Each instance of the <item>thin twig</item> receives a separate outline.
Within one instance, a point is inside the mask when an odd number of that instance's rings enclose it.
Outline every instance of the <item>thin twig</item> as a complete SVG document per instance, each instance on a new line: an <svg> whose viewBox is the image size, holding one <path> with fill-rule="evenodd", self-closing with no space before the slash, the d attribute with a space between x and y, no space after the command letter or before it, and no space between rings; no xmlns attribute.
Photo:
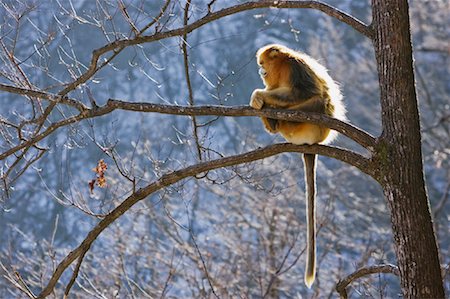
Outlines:
<svg viewBox="0 0 450 299"><path fill-rule="evenodd" d="M162 288L160 299L162 299L164 298L169 286L169 284L176 270L176 266L174 271L174 264L173 266L175 255L175 249L173 249L172 256L170 262L170 267L168 275L165 281L163 289ZM180 260L181 262L181 259Z"/></svg>
<svg viewBox="0 0 450 299"><path fill-rule="evenodd" d="M266 298L269 294L275 281L281 274L287 272L285 271L281 272L296 243L299 237L299 233L298 233L295 238L291 245L288 249L283 259L280 264L277 268L275 272L271 274L271 277L265 292L262 298ZM301 254L303 254L306 248L306 247L302 250Z"/></svg>
<svg viewBox="0 0 450 299"><path fill-rule="evenodd" d="M217 0L212 0L208 3L207 7L208 9L208 13L212 13L212 7L216 1Z"/></svg>
<svg viewBox="0 0 450 299"><path fill-rule="evenodd" d="M127 10L127 8L125 4L124 4L122 0L118 0L118 5L126 21L127 21L135 35L139 35L140 33L130 16Z"/></svg>
<svg viewBox="0 0 450 299"><path fill-rule="evenodd" d="M19 272L16 271L15 274L17 279L17 283L22 287L22 291L24 291L30 299L31 298L36 298L36 297L28 286L23 279Z"/></svg>
<svg viewBox="0 0 450 299"><path fill-rule="evenodd" d="M203 267L203 270L205 274L207 280L213 294L216 298L219 298L215 291L211 278L204 259L202 254L195 239L192 229L189 229L190 236L194 245L195 248L198 254Z"/></svg>
<svg viewBox="0 0 450 299"><path fill-rule="evenodd" d="M450 182L447 182L447 184L442 195L440 199L437 203L432 210L433 212L433 217L436 219L440 213L444 210L444 207L449 198L450 184Z"/></svg>
<svg viewBox="0 0 450 299"><path fill-rule="evenodd" d="M55 102L74 107L75 108L80 111L87 109L87 107L83 104L81 102L58 95L35 90L18 87L13 86L0 83L0 90L16 94L29 96L47 100L51 102Z"/></svg>
<svg viewBox="0 0 450 299"><path fill-rule="evenodd" d="M172 0L166 0L165 4L163 6L160 11L159 15L156 17L149 23L144 27L140 31L142 35L148 28L149 28L159 21L164 15L167 9L168 8L171 1Z"/></svg>
<svg viewBox="0 0 450 299"><path fill-rule="evenodd" d="M185 33L181 41L181 46L182 48L184 65L186 82L188 89L188 102L190 106L194 106L194 95L191 83L190 75L189 70L189 63L187 45L187 33ZM199 161L202 161L202 156L201 145L199 141L198 132L198 126L197 121L195 116L191 117L193 129L193 134L195 142ZM187 26L189 18L189 13L190 1L186 1L186 4L184 10L184 17L183 22L184 26Z"/></svg>

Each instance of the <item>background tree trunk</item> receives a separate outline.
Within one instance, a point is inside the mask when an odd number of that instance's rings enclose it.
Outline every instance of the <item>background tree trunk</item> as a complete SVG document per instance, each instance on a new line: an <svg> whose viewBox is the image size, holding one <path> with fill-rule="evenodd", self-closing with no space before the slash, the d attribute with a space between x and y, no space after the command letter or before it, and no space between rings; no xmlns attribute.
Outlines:
<svg viewBox="0 0 450 299"><path fill-rule="evenodd" d="M391 213L392 228L394 236L396 253L400 272L402 292L405 298L444 298L444 293L438 253L424 180L421 147L421 135L413 69L412 50L408 9L408 2L404 0L373 0L373 21L375 33L374 45L375 47L381 94L382 118L383 133L380 139L380 147L377 151L380 162L380 179Z"/></svg>

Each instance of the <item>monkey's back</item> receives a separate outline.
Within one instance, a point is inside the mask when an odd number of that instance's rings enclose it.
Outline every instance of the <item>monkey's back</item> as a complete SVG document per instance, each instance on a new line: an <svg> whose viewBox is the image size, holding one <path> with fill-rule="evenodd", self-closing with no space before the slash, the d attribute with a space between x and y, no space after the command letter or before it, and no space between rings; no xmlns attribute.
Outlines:
<svg viewBox="0 0 450 299"><path fill-rule="evenodd" d="M303 84L300 87L304 89L306 85L312 93L314 89L321 96L324 103L325 109L324 113L342 121L346 121L346 110L343 101L343 97L340 91L339 85L334 81L328 73L327 69L315 59L304 53L287 49L287 54L291 58L302 62L298 65L309 69L315 79L314 81L315 87ZM307 144L320 143L325 144L330 142L337 137L337 132L321 126L303 123L296 123L281 121L279 124L279 131L287 141L296 144Z"/></svg>

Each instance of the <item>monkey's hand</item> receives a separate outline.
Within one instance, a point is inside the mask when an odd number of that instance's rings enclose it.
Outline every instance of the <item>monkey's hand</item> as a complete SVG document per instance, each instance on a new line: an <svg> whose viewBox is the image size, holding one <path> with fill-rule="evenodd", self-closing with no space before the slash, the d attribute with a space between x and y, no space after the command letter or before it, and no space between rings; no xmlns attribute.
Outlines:
<svg viewBox="0 0 450 299"><path fill-rule="evenodd" d="M264 91L261 89L257 89L253 91L249 105L253 108L259 110L263 108L264 102L262 94Z"/></svg>

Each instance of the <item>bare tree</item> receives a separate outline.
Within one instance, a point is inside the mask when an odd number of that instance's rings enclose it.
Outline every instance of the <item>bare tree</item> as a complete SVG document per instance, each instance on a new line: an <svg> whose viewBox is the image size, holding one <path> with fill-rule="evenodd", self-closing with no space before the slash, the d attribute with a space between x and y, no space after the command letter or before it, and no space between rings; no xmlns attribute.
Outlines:
<svg viewBox="0 0 450 299"><path fill-rule="evenodd" d="M372 23L368 25L356 18L328 4L317 1L268 1L246 2L215 10L215 1L194 6L189 2L165 0L153 15L147 15L143 3L126 3L120 0L113 6L108 1L97 1L97 13L88 18L81 14L84 3L80 2L79 7L59 4L63 15L73 20L70 24L55 14L61 33L44 32L35 24L38 43L26 47L34 50L29 55L45 58L56 37L67 41L68 46L58 46L59 62L67 72L65 78L53 78L57 83L51 87L30 79L31 70L54 77L51 63L27 64L28 58L18 59L17 46L23 20L36 9L33 5L14 1L2 3L5 13L10 16L0 39L2 66L0 89L8 95L5 99L16 99L18 94L26 99L17 116L15 103L0 120L1 130L2 191L5 198L10 197L14 183L25 175L36 162L46 157L59 130L112 115L114 111L168 114L190 117L191 140L195 145L195 164L187 165L188 158L170 161L161 161L149 156L153 168L151 176L139 167L134 151L128 158L121 157L113 142L100 142L95 128L89 134L92 142L111 159L117 179L111 192L115 201L102 200L93 204L76 195L58 194L54 196L62 205L72 206L95 219L84 239L69 252L50 255L51 270L31 278L23 278L17 270L2 266L6 279L30 298L44 298L51 295L57 296L57 288L62 288L66 297L75 285L94 297L103 298L101 286L94 283L82 271L83 262L91 257L101 264L103 255L88 257L92 244L108 229L114 229L118 238L128 239L121 226L115 225L128 211L137 211L131 207L158 193L165 213L176 228L170 228L155 216L155 226L165 230L177 246L172 253L172 258L161 260L169 270L162 275L154 274L161 285L155 286L158 292L141 289L129 273L137 271L138 259L133 270L128 269L123 257L127 247L111 253L119 262L110 271L119 273L132 298L138 296L132 292L138 288L141 296L165 297L176 274L177 265L187 259L195 263L202 278L187 275L187 283L192 286L197 283L198 296L213 297L240 295L252 297L253 292L243 288L228 292L226 282L215 278L208 260L210 254L198 246L195 215L187 212L186 224L177 220L176 212L164 200L183 189L192 198L200 197L199 184L191 184L189 178L209 181L208 192L221 192L215 187L220 183L210 174L232 168L232 175L247 182L246 173L235 169L245 164L288 152L317 154L333 158L353 166L376 181L383 190L390 213L397 265L381 265L361 269L340 281L337 288L343 298L347 296L346 286L356 278L372 273L393 273L399 276L404 298L445 298L438 250L423 175L420 126L415 83L407 0L372 0ZM276 110L256 111L246 106L199 105L195 98L190 75L195 67L189 56L190 34L207 24L211 25L223 18L245 11L270 7L277 9L314 9L348 25L371 41L375 52L380 92L382 132L378 138L353 125L322 115ZM120 100L114 96L98 97L90 84L98 82L104 68L120 62L120 54L145 44L170 42L172 37L180 37L183 56L180 69L184 73L189 105L160 104L149 102L137 102L133 99ZM199 116L235 117L260 116L319 124L332 128L357 143L361 151L321 145L299 146L283 143L225 156L209 147L201 132L202 127L213 128L217 118L212 118L204 124L199 122ZM248 263L265 259L269 279L255 278L259 285L248 284L250 288L257 289L260 297L278 297L282 284L279 278L293 267L299 258L298 232L288 226L295 218L294 212L281 217L276 204L271 204L263 223L266 228L252 227L261 235L265 258L248 259ZM99 28L107 42L94 50L88 59L71 50L70 30L80 24ZM104 185L105 166L98 164L90 184L91 191ZM248 215L235 213L243 225L252 226ZM149 64L158 69L148 53L141 51ZM119 16L125 29L119 30L113 20ZM56 251L54 241L44 246L47 252ZM185 248L182 259L175 260L175 251ZM110 285L122 286L122 282L111 281ZM150 74L140 69L151 80L157 82ZM222 268L232 268L231 264L223 263ZM223 104L219 90L215 96ZM57 231L57 218L51 223ZM244 245L236 251L246 253ZM186 199L183 203L187 208L191 203ZM153 136L161 136L166 132L158 132ZM281 230L283 238L276 238ZM65 274L70 266L72 274ZM28 285L34 280L33 289ZM103 257L110 252L106 248ZM195 69L203 78L201 70Z"/></svg>

